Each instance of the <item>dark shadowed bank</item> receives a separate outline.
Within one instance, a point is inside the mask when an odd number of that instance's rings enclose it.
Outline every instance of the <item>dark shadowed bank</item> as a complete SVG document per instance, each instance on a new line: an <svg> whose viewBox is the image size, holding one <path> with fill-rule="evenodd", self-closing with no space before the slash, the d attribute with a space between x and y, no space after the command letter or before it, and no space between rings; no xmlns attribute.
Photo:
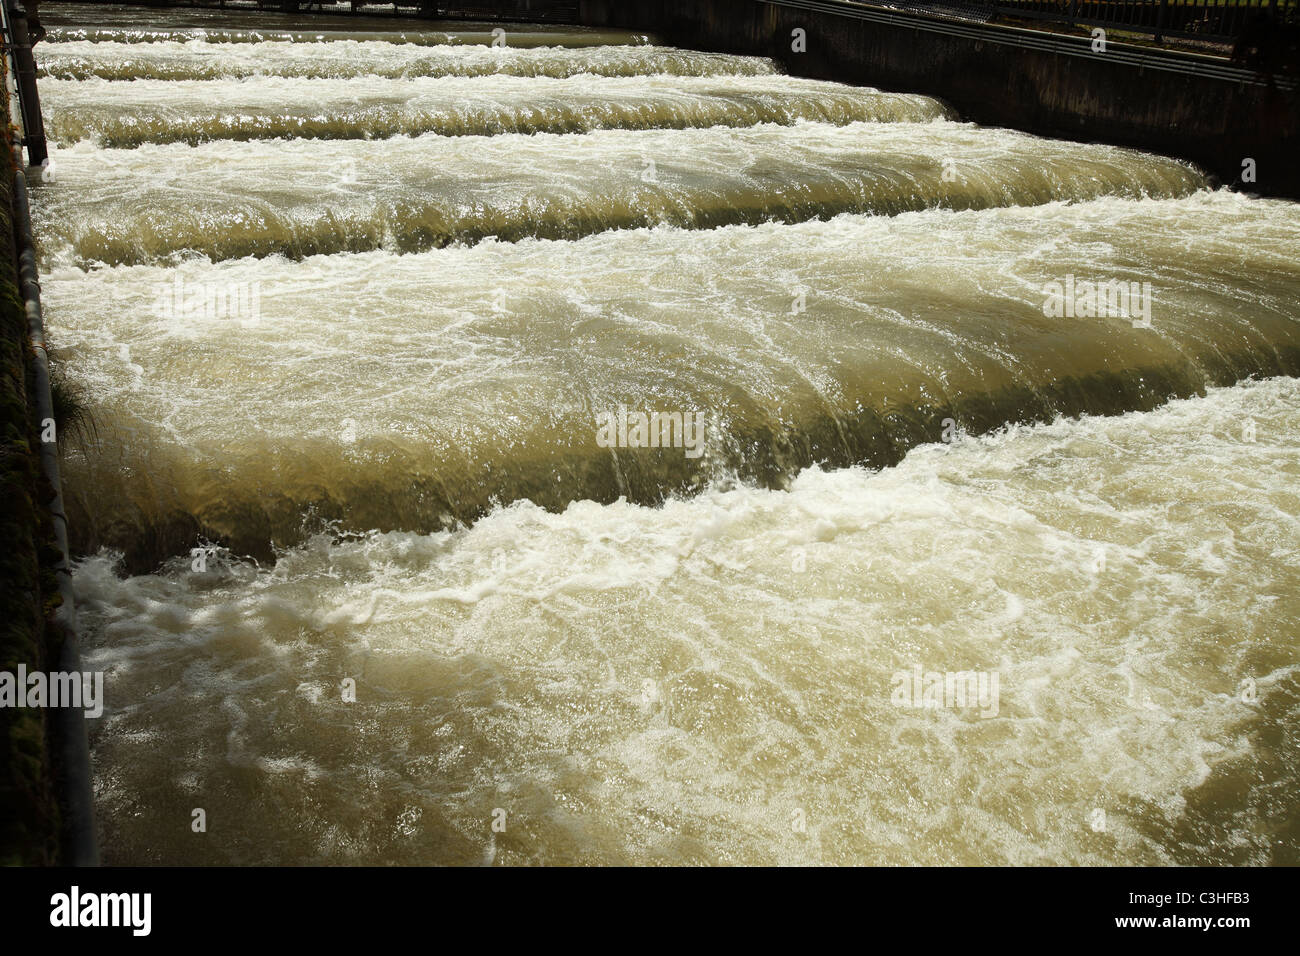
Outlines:
<svg viewBox="0 0 1300 956"><path fill-rule="evenodd" d="M0 553L0 670L14 672L19 664L42 669L46 659L45 624L58 598L49 569L42 567L42 547L52 548L52 529L40 506L40 468L34 449L37 437L27 402L27 332L25 315L17 287L13 236L11 130L6 124L0 156L6 157L0 181L0 482L0 535L5 543ZM53 775L43 710L0 707L0 864L50 864L57 859L57 813L53 796ZM6 90L0 85L0 106L8 117Z"/></svg>
<svg viewBox="0 0 1300 956"><path fill-rule="evenodd" d="M20 663L30 671L57 669L63 638L54 617L61 601L54 569L60 557L48 505L54 494L40 467L38 425L31 410L34 390L27 319L17 283L14 219L13 128L6 122L0 144L4 170L0 173L0 483L0 671L14 673ZM50 865L68 861L61 835L63 782L50 709L0 707L0 865ZM6 85L0 81L0 115L9 116Z"/></svg>

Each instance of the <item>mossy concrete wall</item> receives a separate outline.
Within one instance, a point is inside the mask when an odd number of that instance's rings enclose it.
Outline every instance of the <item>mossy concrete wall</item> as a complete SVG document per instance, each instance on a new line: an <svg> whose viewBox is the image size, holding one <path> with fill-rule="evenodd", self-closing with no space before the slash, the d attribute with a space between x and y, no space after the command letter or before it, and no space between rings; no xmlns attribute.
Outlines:
<svg viewBox="0 0 1300 956"><path fill-rule="evenodd" d="M46 504L52 496L41 471L37 449L38 433L30 409L29 343L25 310L18 291L14 245L12 135L3 71L0 67L0 115L6 120L0 159L0 670L15 673L20 663L29 670L49 670L58 653L46 636L58 632L50 625L58 600L57 584L50 568L59 557ZM61 861L56 775L47 709L0 707L0 865L48 865Z"/></svg>

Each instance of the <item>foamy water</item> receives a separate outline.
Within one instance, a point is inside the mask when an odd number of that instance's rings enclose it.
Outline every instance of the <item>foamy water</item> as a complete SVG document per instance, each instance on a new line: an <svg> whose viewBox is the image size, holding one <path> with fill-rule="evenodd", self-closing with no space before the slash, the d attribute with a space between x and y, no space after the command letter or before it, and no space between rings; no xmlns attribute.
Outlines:
<svg viewBox="0 0 1300 956"><path fill-rule="evenodd" d="M1259 863L1291 859L1296 767L1279 738L1300 717L1295 635L1300 621L1300 465L1293 440L1300 390L1291 378L1224 390L1148 413L1059 424L916 449L895 469L804 472L787 491L718 488L656 508L577 501L558 515L521 502L458 532L423 536L398 531L343 542L324 534L261 570L235 562L122 580L106 556L89 560L76 575L83 624L97 637L89 665L106 669L109 710L94 737L106 858L133 862L1123 864ZM895 672L998 671L999 712L900 709L890 700ZM190 807L207 809L209 833L188 833ZM356 703L342 700L347 678L356 681ZM506 832L490 829L504 809ZM1241 700L1248 678L1258 697Z"/></svg>
<svg viewBox="0 0 1300 956"><path fill-rule="evenodd" d="M573 242L489 243L416 255L376 253L103 269L58 268L47 283L46 308L67 357L97 397L100 448L72 452L67 463L82 542L127 549L134 567L182 550L199 530L253 555L301 538L304 512L342 521L346 528L432 531L450 521L472 521L493 502L524 498L557 509L576 498L649 502L726 473L777 486L813 462L891 464L911 445L939 440L946 419L976 433L1015 420L1143 407L1252 374L1295 373L1300 363L1293 304L1300 296L1300 242L1289 205L1206 192L1181 200L1121 200L960 213L841 217L831 222L687 232L675 229L620 231ZM1045 317L1043 286L1077 268L1077 248L1093 246L1088 275L1148 281L1154 288L1149 329L1122 317ZM600 447L595 422L602 411L619 407L696 411L708 422L701 455ZM168 305L207 289L245 291L245 313L180 315ZM1239 271L1243 248L1269 249L1252 256L1250 284ZM1198 264L1189 269L1184 248L1198 242ZM863 261L889 262L888 270L864 271Z"/></svg>
<svg viewBox="0 0 1300 956"><path fill-rule="evenodd" d="M683 50L660 46L607 45L584 47L548 46L543 47L493 46L477 44L427 46L379 41L360 41L343 38L324 43L213 43L194 40L123 44L112 42L67 41L48 46L39 63L42 75L59 79L154 80L208 80L279 76L324 79L356 78L368 75L395 78L507 75L562 78L586 74L602 76L639 76L661 74L684 76L744 75L757 76L778 73L776 65L766 59Z"/></svg>
<svg viewBox="0 0 1300 956"><path fill-rule="evenodd" d="M425 136L377 141L356 140L212 143L193 149L177 144L126 150L79 148L55 152L55 188L43 189L36 219L42 252L50 262L129 264L166 260L179 253L196 252L213 259L277 255L293 257L375 249L410 252L491 238L513 241L525 238L575 239L608 230L664 225L705 229L725 225L828 218L847 211L887 214L934 208L976 209L1117 196L1128 198L1186 196L1207 185L1203 176L1183 163L1113 147L1079 146L951 122L856 122L671 130L602 130L582 135Z"/></svg>
<svg viewBox="0 0 1300 956"><path fill-rule="evenodd" d="M1300 709L1300 444L1300 218L1294 205L1215 190L1198 170L1170 158L975 127L932 98L782 76L771 61L673 50L637 34L511 25L493 48L492 26L219 13L60 11L38 53L55 165L33 191L45 310L59 368L86 399L95 428L61 442L87 665L107 671L106 712L91 731L102 854L108 863L493 863L1258 864L1298 862L1293 735ZM612 446L598 422L614 410L674 413L702 423L698 448ZM983 697L912 707L933 675L974 674ZM1133 296L1121 313L1079 291L1122 281ZM206 810L208 833L191 830L193 808Z"/></svg>
<svg viewBox="0 0 1300 956"><path fill-rule="evenodd" d="M45 81L53 103L46 116L47 133L55 142L72 143L85 139L107 147L132 147L148 142L272 139L288 137L338 139L379 138L402 134L486 135L498 133L581 132L607 128L636 129L792 124L801 120L840 123L867 120L924 120L943 115L943 108L932 99L786 77L579 76L560 78L495 75L488 77L443 77L390 80L373 76L340 80L269 78L229 81Z"/></svg>

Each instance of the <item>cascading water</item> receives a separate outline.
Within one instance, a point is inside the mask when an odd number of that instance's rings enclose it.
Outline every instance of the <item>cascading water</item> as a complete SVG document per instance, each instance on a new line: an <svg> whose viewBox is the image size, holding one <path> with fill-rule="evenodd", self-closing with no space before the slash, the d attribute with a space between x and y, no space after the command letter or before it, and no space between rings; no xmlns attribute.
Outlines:
<svg viewBox="0 0 1300 956"><path fill-rule="evenodd" d="M785 77L769 61L664 48L648 37L531 27L493 48L488 26L429 33L361 22L348 34L277 16L234 26L203 10L111 25L76 9L38 49L54 174L34 192L47 321L65 373L87 395L95 431L64 441L65 492L81 561L75 580L89 665L107 672L107 708L91 733L104 860L119 863L1297 863L1295 732L1300 711L1300 454L1300 215L1294 205L1215 190L1195 169L1169 158L971 126L934 99ZM908 696L930 673L995 675L993 698L930 708ZM639 413L678 416L672 447L626 447ZM190 807L224 821L221 840L194 839Z"/></svg>

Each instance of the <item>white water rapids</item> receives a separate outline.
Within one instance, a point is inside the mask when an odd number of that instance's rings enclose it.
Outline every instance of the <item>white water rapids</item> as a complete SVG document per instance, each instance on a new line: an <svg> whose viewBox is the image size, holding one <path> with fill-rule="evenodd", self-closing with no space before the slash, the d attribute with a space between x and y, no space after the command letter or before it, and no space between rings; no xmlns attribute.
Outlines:
<svg viewBox="0 0 1300 956"><path fill-rule="evenodd" d="M261 863L1296 864L1300 701L1300 216L1294 204L1230 193L1176 159L972 126L933 98L788 77L769 61L670 49L648 37L530 26L491 48L490 26L359 24L351 33L285 17L218 23L208 10L111 23L73 7L37 49L54 171L33 191L45 310L59 370L84 399L93 425L61 443L87 666L106 671L106 713L91 726L98 823L106 863ZM701 416L703 449L608 447L597 423L615 409ZM915 707L899 697L899 674L995 674L998 697L982 705ZM1134 292L1129 312L1051 308L1049 289L1117 283ZM208 833L191 830L192 808L205 809Z"/></svg>

